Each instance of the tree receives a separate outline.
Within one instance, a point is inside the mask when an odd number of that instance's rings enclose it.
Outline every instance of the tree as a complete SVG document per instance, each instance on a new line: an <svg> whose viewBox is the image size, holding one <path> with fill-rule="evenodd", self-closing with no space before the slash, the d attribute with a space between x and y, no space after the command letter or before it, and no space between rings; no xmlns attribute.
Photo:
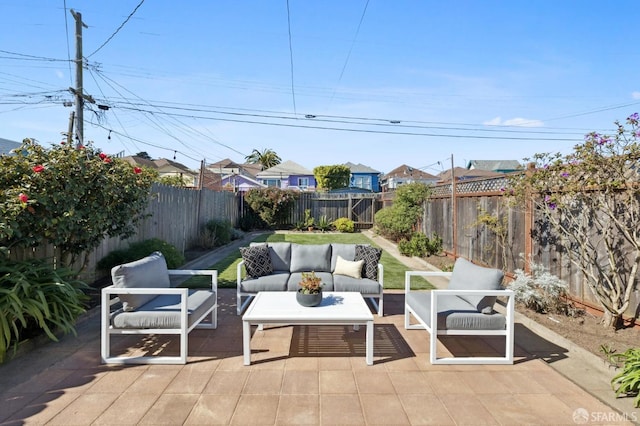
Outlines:
<svg viewBox="0 0 640 426"><path fill-rule="evenodd" d="M617 131L613 136L603 135L593 132L586 135L584 142L575 146L573 152L564 156L557 154L535 154L531 168L526 173L512 178L506 194L519 204L531 202L536 210L542 213L545 222L539 222L534 236L568 254L570 260L581 272L584 280L595 297L604 308L603 325L616 328L621 325L622 316L629 307L631 293L635 288L640 259L640 176L638 168L640 157L640 136L639 117L637 112L626 119L631 131L616 121Z"/></svg>
<svg viewBox="0 0 640 426"><path fill-rule="evenodd" d="M327 165L315 167L313 170L314 175L318 189L323 189L329 191L335 189L344 188L349 186L351 173L349 167L345 165Z"/></svg>
<svg viewBox="0 0 640 426"><path fill-rule="evenodd" d="M0 247L34 247L47 243L55 245L61 252L60 264L71 267L83 255L81 270L85 267L88 254L99 245L105 237L129 237L135 233L137 223L145 217L151 186L157 176L154 170L133 166L122 160L113 158L89 146L76 148L71 144L62 144L46 149L30 139L25 139L20 149L21 154L13 156L0 156L0 185L3 189L3 195L0 199Z"/></svg>
<svg viewBox="0 0 640 426"><path fill-rule="evenodd" d="M263 170L273 167L281 163L282 161L275 151L271 149L263 149L262 153L258 149L254 149L251 154L245 157L245 162L252 164L261 164Z"/></svg>
<svg viewBox="0 0 640 426"><path fill-rule="evenodd" d="M383 208L376 213L374 218L376 230L383 235L395 241L406 240L410 240L412 236L418 227L421 218L424 211L423 207L425 202L429 197L431 193L431 186L418 182L415 182L402 185L396 190L396 196L392 206Z"/></svg>
<svg viewBox="0 0 640 426"><path fill-rule="evenodd" d="M149 160L152 160L151 156L145 151L141 151L143 152L139 152L134 156L141 158Z"/></svg>

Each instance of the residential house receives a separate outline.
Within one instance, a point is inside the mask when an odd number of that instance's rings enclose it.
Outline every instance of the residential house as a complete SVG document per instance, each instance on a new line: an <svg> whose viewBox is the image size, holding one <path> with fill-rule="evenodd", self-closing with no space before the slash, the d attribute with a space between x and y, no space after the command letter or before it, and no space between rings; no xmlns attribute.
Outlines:
<svg viewBox="0 0 640 426"><path fill-rule="evenodd" d="M266 186L273 187L277 187L283 189L296 189L302 191L315 191L316 187L316 181L313 172L292 161L286 161L275 166L257 173L256 180Z"/></svg>
<svg viewBox="0 0 640 426"><path fill-rule="evenodd" d="M162 158L161 159L151 160L136 156L127 156L122 159L133 165L148 167L157 170L160 177L181 176L187 187L199 187L199 171L194 171L178 162Z"/></svg>
<svg viewBox="0 0 640 426"><path fill-rule="evenodd" d="M413 167L403 164L383 176L381 183L383 192L394 190L403 184L419 182L429 185L433 185L440 180L438 177Z"/></svg>
<svg viewBox="0 0 640 426"><path fill-rule="evenodd" d="M454 170L456 181L460 181L473 179L480 178L490 178L500 176L504 173L478 169L469 169L461 167L454 167ZM442 183L451 182L451 169L448 169L438 174L439 181L437 182Z"/></svg>
<svg viewBox="0 0 640 426"><path fill-rule="evenodd" d="M511 172L523 170L523 166L516 160L470 160L467 165L467 170L482 170L495 172L500 173L511 173Z"/></svg>
<svg viewBox="0 0 640 426"><path fill-rule="evenodd" d="M231 173L233 174L226 175L221 178L221 185L223 190L227 190L237 192L246 192L251 189L258 188L265 188L266 186L257 180L251 177L244 174L236 173Z"/></svg>
<svg viewBox="0 0 640 426"><path fill-rule="evenodd" d="M12 155L11 151L21 146L21 143L13 141L6 139L0 138L0 155Z"/></svg>
<svg viewBox="0 0 640 426"><path fill-rule="evenodd" d="M362 164L356 164L348 162L343 165L348 166L351 172L349 188L358 188L373 192L380 192L380 178L381 172Z"/></svg>

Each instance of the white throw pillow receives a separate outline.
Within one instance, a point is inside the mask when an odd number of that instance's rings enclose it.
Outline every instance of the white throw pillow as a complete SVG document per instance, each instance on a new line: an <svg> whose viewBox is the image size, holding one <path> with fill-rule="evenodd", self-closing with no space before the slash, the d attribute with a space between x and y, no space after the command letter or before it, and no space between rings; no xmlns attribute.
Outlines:
<svg viewBox="0 0 640 426"><path fill-rule="evenodd" d="M340 256L338 256L336 262L334 274L347 276L360 279L362 276L362 268L365 260L353 261L349 261L344 259Z"/></svg>

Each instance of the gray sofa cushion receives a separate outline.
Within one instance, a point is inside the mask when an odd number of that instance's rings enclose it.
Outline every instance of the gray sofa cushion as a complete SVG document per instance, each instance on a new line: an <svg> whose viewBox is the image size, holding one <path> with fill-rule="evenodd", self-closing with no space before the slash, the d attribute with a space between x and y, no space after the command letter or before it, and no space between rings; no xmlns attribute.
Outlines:
<svg viewBox="0 0 640 426"><path fill-rule="evenodd" d="M119 288L167 288L171 286L165 259L161 252L156 251L150 255L136 261L119 265L112 268L111 273L113 285ZM136 295L127 295L123 294L119 296L125 311L134 311L157 296L144 294Z"/></svg>
<svg viewBox="0 0 640 426"><path fill-rule="evenodd" d="M265 244L269 247L269 255L271 260L272 266L274 271L289 271L290 264L291 260L291 243L287 242L271 242L267 243L261 243ZM259 243L251 243L250 246L261 244Z"/></svg>
<svg viewBox="0 0 640 426"><path fill-rule="evenodd" d="M504 330L506 326L506 319L503 315L496 312L489 314L484 314L477 311L474 305L457 296L440 296L437 301L438 307L438 329L469 330ZM412 291L405 294L406 302L427 325L431 328L431 291Z"/></svg>
<svg viewBox="0 0 640 426"><path fill-rule="evenodd" d="M337 257L339 256L346 260L351 261L355 260L355 244L335 243L331 243L331 272L335 271L336 261L337 263Z"/></svg>
<svg viewBox="0 0 640 426"><path fill-rule="evenodd" d="M112 323L115 328L156 328L163 329L180 327L180 296L176 295L159 295L138 308L135 312L119 312L113 315L112 319ZM204 290L190 290L187 302L187 307L189 315L189 327L209 309L215 305L216 301L216 293Z"/></svg>
<svg viewBox="0 0 640 426"><path fill-rule="evenodd" d="M334 276L329 272L315 272L315 275L319 277L324 285L322 286L323 291L334 291ZM296 291L300 288L299 283L302 278L302 272L292 272L288 280L287 289L289 291Z"/></svg>
<svg viewBox="0 0 640 426"><path fill-rule="evenodd" d="M244 265L248 275L253 278L257 278L271 274L273 271L271 260L269 253L269 248L265 245L255 245L257 246L243 247L239 249L244 262Z"/></svg>
<svg viewBox="0 0 640 426"><path fill-rule="evenodd" d="M377 280L378 270L378 264L381 256L382 250L378 248L367 245L356 245L355 250L355 256L354 260L364 260L364 263L362 276L373 280Z"/></svg>
<svg viewBox="0 0 640 426"><path fill-rule="evenodd" d="M320 244L306 245L293 243L291 246L291 257L290 272L309 272L313 271L318 272L331 272L331 244Z"/></svg>
<svg viewBox="0 0 640 426"><path fill-rule="evenodd" d="M458 258L454 265L453 271L448 288L453 289L478 290L498 290L502 288L501 285L503 277L503 272L497 269L482 267L474 264L463 258ZM475 307L478 312L491 313L496 300L495 296L464 296L459 296L467 301Z"/></svg>
<svg viewBox="0 0 640 426"><path fill-rule="evenodd" d="M243 292L250 292L250 293L262 291L285 291L287 288L287 284L290 274L287 272L275 272L271 274L257 278L247 278L241 282L241 286L240 290Z"/></svg>
<svg viewBox="0 0 640 426"><path fill-rule="evenodd" d="M335 291L350 291L359 292L363 294L380 294L380 282L366 278L358 279L342 275L334 275L334 287Z"/></svg>

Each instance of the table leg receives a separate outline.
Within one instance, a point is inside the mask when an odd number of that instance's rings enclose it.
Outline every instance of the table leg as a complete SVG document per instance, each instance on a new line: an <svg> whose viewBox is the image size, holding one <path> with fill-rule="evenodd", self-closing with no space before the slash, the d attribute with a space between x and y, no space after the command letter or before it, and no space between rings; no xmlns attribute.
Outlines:
<svg viewBox="0 0 640 426"><path fill-rule="evenodd" d="M373 365L373 351L374 329L374 321L367 321L366 328L366 365Z"/></svg>
<svg viewBox="0 0 640 426"><path fill-rule="evenodd" d="M251 359L251 350L250 346L251 334L251 324L247 321L243 321L243 349L244 365L250 365Z"/></svg>

